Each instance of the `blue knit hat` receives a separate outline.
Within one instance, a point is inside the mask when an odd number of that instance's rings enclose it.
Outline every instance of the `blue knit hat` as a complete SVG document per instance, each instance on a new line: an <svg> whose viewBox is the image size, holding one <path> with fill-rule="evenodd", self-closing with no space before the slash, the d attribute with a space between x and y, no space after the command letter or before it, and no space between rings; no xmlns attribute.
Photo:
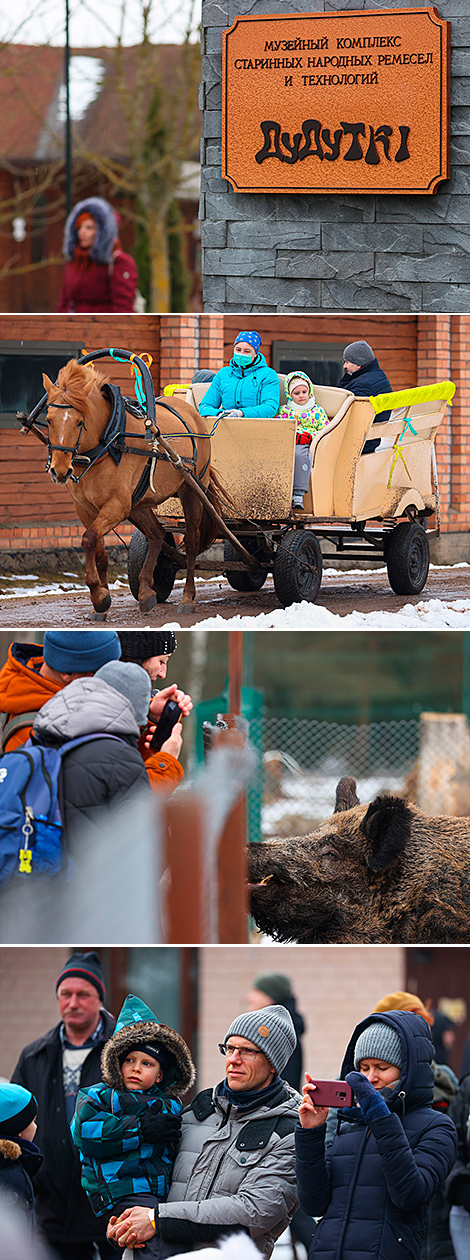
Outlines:
<svg viewBox="0 0 470 1260"><path fill-rule="evenodd" d="M43 655L47 665L58 672L71 673L93 673L108 661L119 659L121 655L121 646L117 632L103 630L67 631L47 630L44 635Z"/></svg>
<svg viewBox="0 0 470 1260"><path fill-rule="evenodd" d="M257 354L262 343L262 339L256 331L247 331L245 332L240 332L235 340L235 346L239 341L245 342L251 345Z"/></svg>
<svg viewBox="0 0 470 1260"><path fill-rule="evenodd" d="M37 1100L30 1091L19 1085L6 1082L0 1082L0 1136L16 1136L29 1126L36 1116L38 1108Z"/></svg>

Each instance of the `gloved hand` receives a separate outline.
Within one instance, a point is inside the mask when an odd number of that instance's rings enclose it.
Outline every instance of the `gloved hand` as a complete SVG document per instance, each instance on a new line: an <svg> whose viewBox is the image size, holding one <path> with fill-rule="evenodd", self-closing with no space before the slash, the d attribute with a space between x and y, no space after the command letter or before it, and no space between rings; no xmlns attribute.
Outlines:
<svg viewBox="0 0 470 1260"><path fill-rule="evenodd" d="M362 1115L367 1122L390 1115L389 1108L380 1094L369 1081L366 1076L357 1071L351 1071L345 1078L348 1084L352 1087L355 1097L359 1103Z"/></svg>
<svg viewBox="0 0 470 1260"><path fill-rule="evenodd" d="M155 1113L153 1109L149 1107L145 1113L140 1117L140 1127L142 1135L147 1142L154 1144L160 1143L163 1145L170 1143L175 1143L179 1141L181 1136L181 1115L177 1115L172 1113Z"/></svg>
<svg viewBox="0 0 470 1260"><path fill-rule="evenodd" d="M243 418L244 412L241 410L233 408L233 409L222 410L219 414L219 418Z"/></svg>

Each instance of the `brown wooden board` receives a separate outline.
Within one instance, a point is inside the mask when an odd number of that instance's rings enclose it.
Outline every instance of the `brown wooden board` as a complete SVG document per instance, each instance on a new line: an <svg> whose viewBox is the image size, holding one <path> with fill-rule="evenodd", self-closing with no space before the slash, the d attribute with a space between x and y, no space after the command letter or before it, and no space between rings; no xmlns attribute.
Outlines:
<svg viewBox="0 0 470 1260"><path fill-rule="evenodd" d="M275 14L236 18L231 28L223 33L222 174L238 192L375 193L433 193L441 181L449 177L449 108L450 24L441 18L436 7L287 15Z"/></svg>

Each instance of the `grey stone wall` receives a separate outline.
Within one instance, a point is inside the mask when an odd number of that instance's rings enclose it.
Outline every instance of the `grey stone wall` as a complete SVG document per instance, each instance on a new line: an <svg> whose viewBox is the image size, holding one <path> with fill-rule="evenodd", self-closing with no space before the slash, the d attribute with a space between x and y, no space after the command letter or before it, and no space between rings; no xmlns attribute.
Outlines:
<svg viewBox="0 0 470 1260"><path fill-rule="evenodd" d="M361 4L361 0L340 0L314 4L302 0L202 0L203 80L200 99L203 115L201 212L205 310L302 311L307 308L328 311L470 312L470 0L436 0L440 15L451 22L451 176L433 196L380 195L240 194L221 178L222 30L231 26L236 15L405 7L391 0Z"/></svg>

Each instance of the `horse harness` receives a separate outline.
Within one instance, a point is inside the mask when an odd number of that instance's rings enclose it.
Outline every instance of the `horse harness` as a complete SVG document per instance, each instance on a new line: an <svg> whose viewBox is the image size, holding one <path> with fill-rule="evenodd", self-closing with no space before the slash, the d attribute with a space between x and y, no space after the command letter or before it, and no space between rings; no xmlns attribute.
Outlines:
<svg viewBox="0 0 470 1260"><path fill-rule="evenodd" d="M88 470L109 454L118 466L123 454L129 453L144 456L147 462L132 496L133 507L143 498L153 481L153 475L157 459L171 462L168 452L157 450L160 431L156 425L152 425L152 433L147 429L145 436L147 442L152 442L152 453L129 445L125 439L141 437L139 433L126 433L126 412L139 419L147 419L142 407L132 399L122 396L120 388L107 382L102 388L102 392L111 403L112 410L101 439L97 445L85 453L78 453L84 429L86 431L85 417L82 412L78 426L78 435L75 447L61 446L51 443L48 423L46 418L48 456L45 468L46 473L50 468L53 451L57 450L70 453L74 464L86 463L81 474L72 473L71 480L77 484ZM186 466L197 483L204 489L202 479L209 465L210 454L201 473L197 474L197 459L198 455L196 437L208 438L209 434L194 434L186 420L164 398L157 398L155 403L173 414L183 425L192 442L192 456L180 456L181 463ZM47 408L65 409L72 407L70 403L48 403Z"/></svg>

